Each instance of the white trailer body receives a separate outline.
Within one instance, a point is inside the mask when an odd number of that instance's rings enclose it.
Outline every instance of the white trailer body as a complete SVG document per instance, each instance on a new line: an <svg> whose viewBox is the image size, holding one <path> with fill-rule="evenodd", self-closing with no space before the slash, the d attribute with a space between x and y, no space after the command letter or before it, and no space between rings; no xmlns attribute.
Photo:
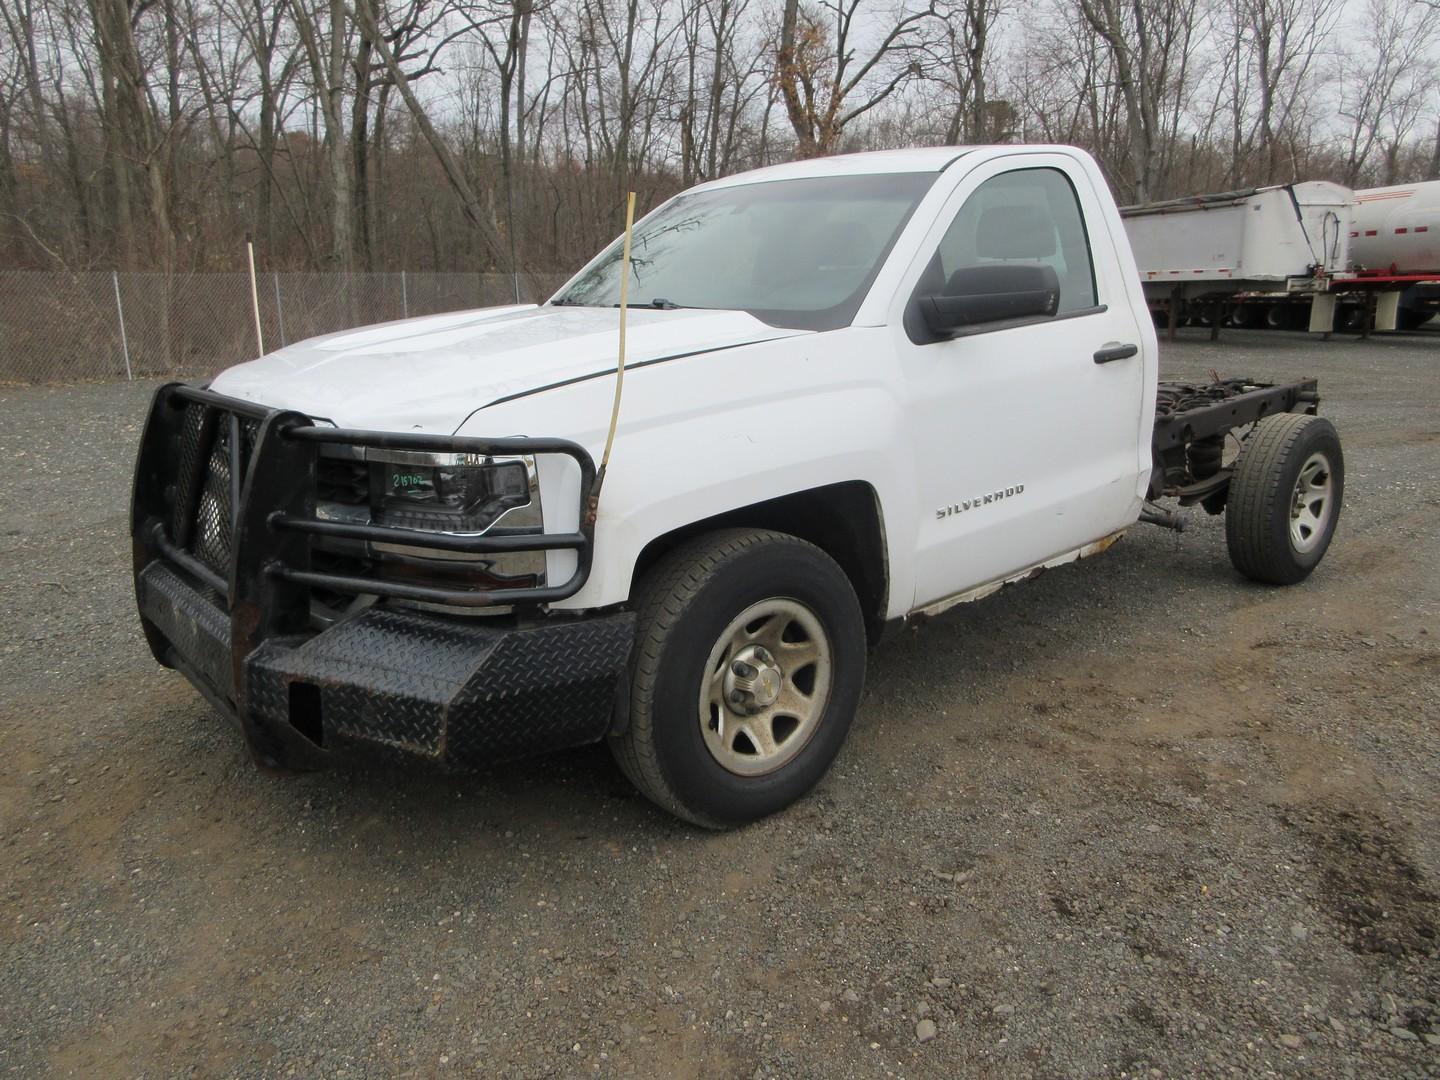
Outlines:
<svg viewBox="0 0 1440 1080"><path fill-rule="evenodd" d="M1440 273L1440 180L1413 184L1357 190L1349 230L1350 254L1355 270L1400 275Z"/></svg>
<svg viewBox="0 0 1440 1080"><path fill-rule="evenodd" d="M1349 269L1354 198L1350 189L1329 182L1308 182L1200 196L1122 208L1121 212L1148 296L1169 297L1178 289L1182 296L1193 297L1248 291L1284 289L1305 291L1310 283Z"/></svg>

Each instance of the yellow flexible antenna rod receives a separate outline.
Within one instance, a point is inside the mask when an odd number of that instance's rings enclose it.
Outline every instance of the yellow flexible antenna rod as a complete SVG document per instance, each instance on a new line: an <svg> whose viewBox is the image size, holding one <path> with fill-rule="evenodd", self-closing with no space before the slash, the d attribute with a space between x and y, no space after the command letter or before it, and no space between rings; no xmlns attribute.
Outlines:
<svg viewBox="0 0 1440 1080"><path fill-rule="evenodd" d="M599 494L607 469L616 433L624 380L626 341L626 329L635 197L635 192L628 193L623 244L619 313L619 333L616 382L609 427L601 461L589 499L587 512L588 524L593 525L597 516Z"/></svg>

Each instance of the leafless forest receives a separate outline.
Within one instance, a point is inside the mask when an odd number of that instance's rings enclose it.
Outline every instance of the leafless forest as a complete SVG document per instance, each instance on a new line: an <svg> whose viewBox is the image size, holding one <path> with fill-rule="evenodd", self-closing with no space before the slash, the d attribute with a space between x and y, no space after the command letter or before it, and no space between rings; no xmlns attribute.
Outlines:
<svg viewBox="0 0 1440 1080"><path fill-rule="evenodd" d="M1297 179L1383 184L1440 175L1440 88L1435 61L1440 10L1414 0L163 0L0 0L0 263L17 268L189 271L238 268L250 233L263 270L546 270L572 266L617 231L623 190L637 189L643 208L694 181L797 156L910 145L986 141L1055 141L1081 144L1098 155L1122 201Z"/></svg>

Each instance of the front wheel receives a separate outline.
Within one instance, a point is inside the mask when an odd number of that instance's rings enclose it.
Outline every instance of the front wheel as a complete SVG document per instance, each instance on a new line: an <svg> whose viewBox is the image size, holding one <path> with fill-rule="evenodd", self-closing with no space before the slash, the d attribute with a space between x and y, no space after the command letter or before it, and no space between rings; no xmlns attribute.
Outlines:
<svg viewBox="0 0 1440 1080"><path fill-rule="evenodd" d="M1330 421L1316 416L1286 413L1262 419L1243 448L1230 483L1226 504L1227 545L1232 563L1245 576L1264 583L1286 585L1301 581L1319 564L1330 544L1340 513L1344 487L1344 463L1338 434Z"/></svg>
<svg viewBox="0 0 1440 1080"><path fill-rule="evenodd" d="M628 723L610 742L621 769L649 799L681 818L712 829L735 826L776 812L805 794L824 775L847 735L863 685L865 658L864 621L851 583L837 564L819 548L789 535L757 530L727 530L696 538L668 554L646 574L637 591L637 632Z"/></svg>

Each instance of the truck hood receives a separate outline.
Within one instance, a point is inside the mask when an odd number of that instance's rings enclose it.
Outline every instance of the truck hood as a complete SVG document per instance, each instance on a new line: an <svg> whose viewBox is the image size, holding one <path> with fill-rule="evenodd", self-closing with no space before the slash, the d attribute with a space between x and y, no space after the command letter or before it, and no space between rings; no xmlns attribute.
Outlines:
<svg viewBox="0 0 1440 1080"><path fill-rule="evenodd" d="M452 434L472 412L498 400L613 371L616 365L619 313L617 309L526 305L429 316L345 331L300 342L223 372L210 384L214 391L272 407L294 409L347 427ZM806 333L772 327L741 311L630 309L627 322L627 366Z"/></svg>

